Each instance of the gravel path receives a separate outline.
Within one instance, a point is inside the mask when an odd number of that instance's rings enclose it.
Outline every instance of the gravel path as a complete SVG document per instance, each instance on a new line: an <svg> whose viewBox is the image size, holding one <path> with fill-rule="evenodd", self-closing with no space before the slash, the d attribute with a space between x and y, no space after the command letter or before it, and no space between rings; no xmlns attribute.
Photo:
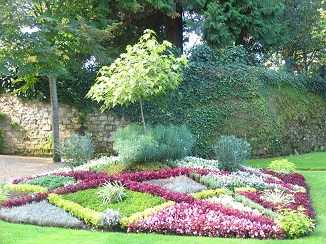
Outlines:
<svg viewBox="0 0 326 244"><path fill-rule="evenodd" d="M65 165L62 163L53 163L52 158L25 157L21 156L0 155L0 184L9 182L11 180L16 178L35 175L44 173L58 169Z"/></svg>

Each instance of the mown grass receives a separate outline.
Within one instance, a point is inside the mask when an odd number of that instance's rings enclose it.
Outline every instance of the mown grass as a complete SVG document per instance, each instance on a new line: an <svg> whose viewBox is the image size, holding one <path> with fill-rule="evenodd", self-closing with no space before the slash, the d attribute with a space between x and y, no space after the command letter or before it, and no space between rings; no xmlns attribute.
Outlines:
<svg viewBox="0 0 326 244"><path fill-rule="evenodd" d="M171 236L167 235L147 234L137 234L110 232L97 232L81 230L77 230L49 227L41 227L30 225L24 225L4 222L0 220L0 243L6 244L19 243L26 244L33 243L45 243L49 244L54 243L94 243L98 244L105 243L130 243L134 244L147 243L173 243L198 244L203 243L207 244L212 243L264 243L277 243L314 244L324 243L326 239L326 207L325 209L326 196L324 188L326 184L326 172L316 172L312 171L306 172L302 172L311 188L311 194L315 209L317 225L315 231L308 237L292 240L288 240L276 241L270 240L236 239L212 238L204 237ZM310 164L309 170L321 170L326 164L325 158L326 152L322 153L315 153L296 156L297 162L304 161L306 162L307 158L311 157L316 161ZM253 165L260 167L260 160L250 160ZM316 169L311 165L325 165ZM318 162L318 157L320 161Z"/></svg>
<svg viewBox="0 0 326 244"><path fill-rule="evenodd" d="M310 170L315 171L326 170L326 152L312 152L314 153L310 153L299 155L294 155L290 156L280 157L261 159L256 159L248 160L246 161L246 165L258 168L267 168L270 163L275 160L280 159L287 159L291 162L295 164L298 170Z"/></svg>

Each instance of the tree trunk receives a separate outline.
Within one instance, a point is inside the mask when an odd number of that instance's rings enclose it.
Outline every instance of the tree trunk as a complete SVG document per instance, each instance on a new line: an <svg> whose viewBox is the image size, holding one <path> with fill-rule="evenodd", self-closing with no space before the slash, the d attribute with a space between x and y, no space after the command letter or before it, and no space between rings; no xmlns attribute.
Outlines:
<svg viewBox="0 0 326 244"><path fill-rule="evenodd" d="M144 131L145 135L147 131L146 128L146 127L143 111L142 100L140 97L140 105L141 115Z"/></svg>
<svg viewBox="0 0 326 244"><path fill-rule="evenodd" d="M53 161L55 162L59 162L61 161L60 148L60 142L59 123L59 118L58 99L57 95L56 78L51 76L50 76L48 77L49 81L50 91L50 96L52 111L52 125L53 145Z"/></svg>
<svg viewBox="0 0 326 244"><path fill-rule="evenodd" d="M176 8L175 13L179 14L177 16L174 14L171 16L164 15L165 35L165 39L172 43L174 45L179 48L183 51L183 20L182 18L183 10L180 4L176 2Z"/></svg>

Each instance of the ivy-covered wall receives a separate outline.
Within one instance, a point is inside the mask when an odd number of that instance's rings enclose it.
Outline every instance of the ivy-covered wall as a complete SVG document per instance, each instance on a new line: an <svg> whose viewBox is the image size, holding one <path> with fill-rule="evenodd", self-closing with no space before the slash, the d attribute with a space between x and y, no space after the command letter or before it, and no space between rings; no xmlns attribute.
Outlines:
<svg viewBox="0 0 326 244"><path fill-rule="evenodd" d="M1 121L0 119L1 136L3 143L0 153L9 154L31 155L38 156L50 156L52 153L52 138L51 107L49 103L32 100L27 100L5 93L0 95L0 107ZM97 153L113 153L113 143L112 134L117 128L125 124L124 120L118 119L108 115L95 111L87 114L67 105L60 103L59 107L60 129L60 134L61 138L65 138L74 133L82 134L87 133L92 133L95 146Z"/></svg>
<svg viewBox="0 0 326 244"><path fill-rule="evenodd" d="M214 156L212 146L220 135L235 135L248 141L253 149L253 156L258 157L275 156L326 150L326 102L325 98L313 92L309 88L311 80L289 74L267 71L262 68L240 64L234 64L219 65L218 61L210 62L206 60L190 60L188 69L184 70L184 81L170 99L159 106L147 103L144 105L145 120L149 123L155 124L159 123L166 124L186 124L196 137L196 143L193 149L193 154L200 157L209 158ZM123 116L130 121L140 121L139 109L137 105L127 108L120 108L113 109L117 114ZM317 91L324 89L326 83L316 83Z"/></svg>

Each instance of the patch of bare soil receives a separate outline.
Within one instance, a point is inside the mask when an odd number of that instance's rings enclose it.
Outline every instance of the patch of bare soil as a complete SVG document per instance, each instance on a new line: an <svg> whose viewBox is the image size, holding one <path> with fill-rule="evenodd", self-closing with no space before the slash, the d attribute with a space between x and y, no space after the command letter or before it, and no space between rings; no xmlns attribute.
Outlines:
<svg viewBox="0 0 326 244"><path fill-rule="evenodd" d="M202 191L207 189L207 187L193 180L186 176L182 175L180 176L172 177L165 179L158 179L154 180L144 181L144 183L155 185L157 185L165 189L174 191L182 193L190 193Z"/></svg>

